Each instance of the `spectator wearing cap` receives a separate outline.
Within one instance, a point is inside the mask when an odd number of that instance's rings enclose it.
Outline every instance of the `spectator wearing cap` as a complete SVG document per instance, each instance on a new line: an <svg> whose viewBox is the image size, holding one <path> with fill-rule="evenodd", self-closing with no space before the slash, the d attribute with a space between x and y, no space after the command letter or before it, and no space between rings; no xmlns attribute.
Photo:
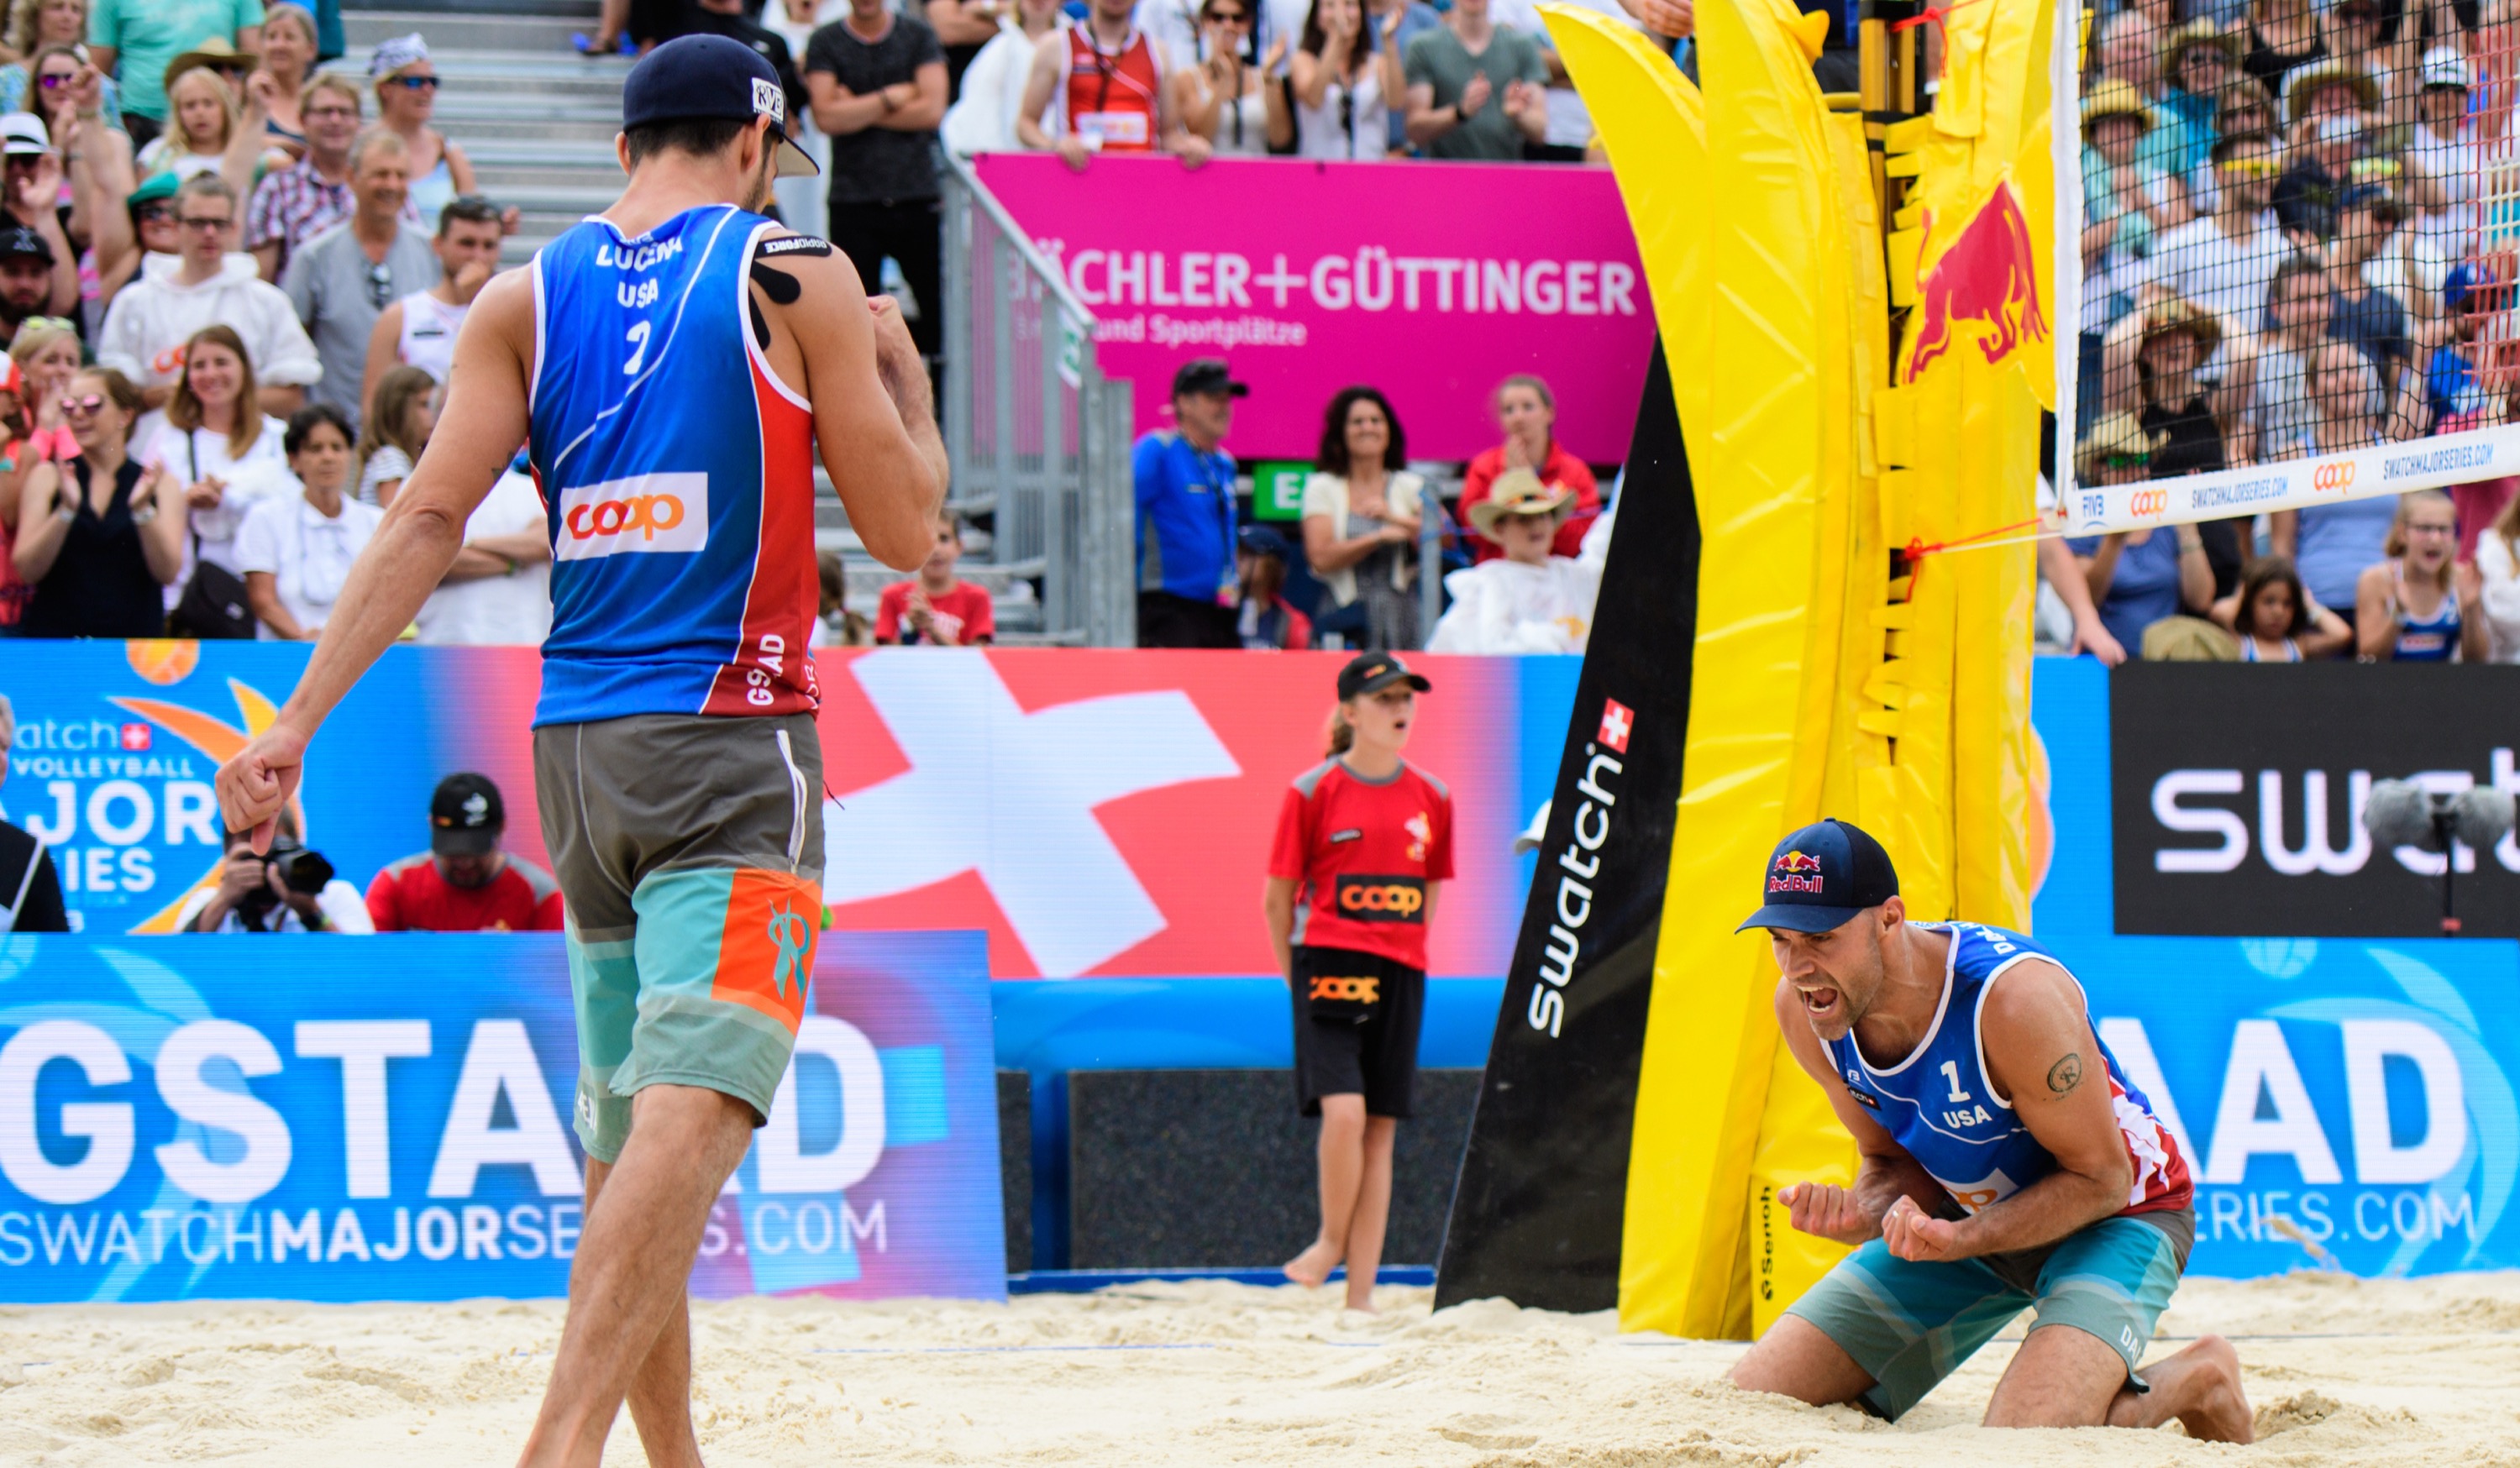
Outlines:
<svg viewBox="0 0 2520 1468"><path fill-rule="evenodd" d="M2288 72L2326 59L2329 54L2321 31L2316 0L2251 0L2242 68L2270 100L2285 97Z"/></svg>
<svg viewBox="0 0 2520 1468"><path fill-rule="evenodd" d="M429 806L429 849L395 861L379 871L366 892L366 907L378 932L560 931L563 926L562 900L555 879L545 869L504 850L505 809L500 788L484 775L465 773L448 776L435 786Z"/></svg>
<svg viewBox="0 0 2520 1468"><path fill-rule="evenodd" d="M2273 140L2261 134L2223 137L2212 149L2216 210L2164 233L2156 245L2156 280L2176 293L2215 313L2227 337L2254 333L2263 327L2269 285L2289 251L2269 202L2278 164Z"/></svg>
<svg viewBox="0 0 2520 1468"><path fill-rule="evenodd" d="M2144 141L2140 156L2144 162L2175 179L2185 179L2203 167L2218 137L2215 122L2219 95L2226 84L2238 75L2243 51L2237 38L2204 22L2191 22L2173 34L2160 60L2161 88L2152 103L2156 126Z"/></svg>
<svg viewBox="0 0 2520 1468"><path fill-rule="evenodd" d="M963 552L960 516L950 510L940 510L936 518L934 547L914 577L883 587L875 625L875 641L880 645L954 646L985 645L994 642L994 605L985 588L960 581L954 571Z"/></svg>
<svg viewBox="0 0 2520 1468"><path fill-rule="evenodd" d="M1310 568L1322 580L1338 611L1323 616L1322 634L1338 633L1350 646L1370 650L1414 648L1421 645L1418 540L1427 500L1423 477L1406 470L1406 433L1386 397L1371 386L1351 386L1334 395L1326 410L1314 472L1305 481L1300 512L1304 549Z"/></svg>
<svg viewBox="0 0 2520 1468"><path fill-rule="evenodd" d="M170 61L213 38L226 41L239 53L257 52L263 12L261 0L92 0L86 36L91 61L101 72L119 78L124 125L137 147L147 145L164 126L169 108L163 80Z"/></svg>
<svg viewBox="0 0 2520 1468"><path fill-rule="evenodd" d="M1503 556L1448 574L1444 583L1453 600L1426 645L1428 651L1473 653L1582 653L1586 648L1599 585L1599 562L1590 557L1573 558L1552 554L1552 543L1571 504L1572 496L1563 486L1547 486L1528 468L1514 468L1498 478L1490 496L1466 512L1478 533L1503 547Z"/></svg>
<svg viewBox="0 0 2520 1468"><path fill-rule="evenodd" d="M870 295L879 290L882 260L895 261L919 309L907 325L933 374L942 354L941 195L933 150L947 105L946 64L935 32L916 15L898 13L882 0L852 0L848 13L816 30L808 42L803 69L814 126L830 138L828 236L850 258Z"/></svg>
<svg viewBox="0 0 2520 1468"><path fill-rule="evenodd" d="M1240 645L1236 627L1237 467L1220 445L1232 426L1235 400L1248 394L1248 385L1234 379L1224 359L1202 357L1184 364L1174 376L1171 398L1175 426L1144 434L1133 450L1140 647L1238 648Z"/></svg>
<svg viewBox="0 0 2520 1468"><path fill-rule="evenodd" d="M2228 83L2212 100L2211 135L2217 145L2235 137L2263 137L2279 153L2281 146L2279 112L2272 99L2257 84L2244 79ZM2189 207L2197 214L2213 214L2220 208L2217 168L2210 148L2200 165L2179 180L2186 192ZM2279 159L2268 172L2269 190L2280 169Z"/></svg>
<svg viewBox="0 0 2520 1468"><path fill-rule="evenodd" d="M428 289L405 295L384 308L371 331L362 377L362 422L383 376L397 366L418 366L443 386L451 371L455 340L472 302L498 268L504 233L500 212L488 200L459 197L440 211L432 248L438 264L438 279Z"/></svg>
<svg viewBox="0 0 2520 1468"><path fill-rule="evenodd" d="M2123 649L2139 647L2148 625L2184 612L2202 617L2214 601L2214 579L2201 534L2195 527L2182 525L2070 539L2065 544L2080 565L2103 628ZM2101 419L2077 450L2077 473L2084 482L2111 485L2137 482L2150 476L2154 442L2133 414L2115 413Z"/></svg>
<svg viewBox="0 0 2520 1468"><path fill-rule="evenodd" d="M2326 251L2333 296L2331 334L2359 345L2382 371L2385 382L2395 383L2412 360L2408 308L2396 294L2370 283L2365 268L2386 249L2405 217L2403 206L2384 187L2362 183L2340 193L2336 235Z"/></svg>
<svg viewBox="0 0 2520 1468"><path fill-rule="evenodd" d="M384 309L438 283L444 271L430 238L406 222L411 156L401 135L380 127L361 137L352 154L353 211L349 219L305 243L289 264L280 285L317 348L324 369L310 399L338 409L357 427L373 333Z"/></svg>
<svg viewBox="0 0 2520 1468"><path fill-rule="evenodd" d="M158 174L134 188L122 190L123 207L118 216L101 208L94 217L94 246L98 283L92 319L100 326L119 292L137 277L147 256L178 257L184 240L177 219L177 181L170 174Z"/></svg>
<svg viewBox="0 0 2520 1468"><path fill-rule="evenodd" d="M44 842L24 828L0 819L0 933L61 933L70 931L59 872ZM11 700L0 695L0 780L5 780L16 730Z"/></svg>
<svg viewBox="0 0 2520 1468"><path fill-rule="evenodd" d="M2443 301L2452 265L2471 254L2479 157L2471 120L2468 65L2453 46L2437 46L2426 53L2421 75L2423 84L2415 98L2416 125L2404 156L2409 219L2398 235L2398 254L2404 263L2403 297L2430 323L2436 316L2427 303ZM2438 344L2446 331L2437 329L2428 344Z"/></svg>
<svg viewBox="0 0 2520 1468"><path fill-rule="evenodd" d="M430 125L439 83L425 39L417 32L381 42L372 53L368 71L377 95L380 127L399 138L405 145L408 170L407 212L425 227L433 225L447 205L460 197L478 197L477 177L463 149ZM512 233L521 217L512 208L501 222Z"/></svg>
<svg viewBox="0 0 2520 1468"><path fill-rule="evenodd" d="M2103 406L2115 411L2133 413L2151 445L2150 477L2167 477L2220 471L2231 462L2221 424L2236 420L2240 409L2240 383L2248 374L2247 347L2234 343L2227 352L2226 379L2209 390L2197 370L2226 346L2222 328L2215 315L2176 296L2163 296L2113 329L2105 358L2110 391ZM2197 527L2207 552L2216 596L2235 588L2245 554L2236 522L2223 519Z"/></svg>
<svg viewBox="0 0 2520 1468"><path fill-rule="evenodd" d="M350 152L359 139L364 111L364 97L350 80L329 73L316 76L301 92L299 113L306 137L306 155L291 166L268 173L251 193L245 239L265 281L280 281L292 252L348 217L354 208Z"/></svg>
<svg viewBox="0 0 2520 1468"><path fill-rule="evenodd" d="M2139 158L2140 148L2157 124L2154 113L2135 88L2123 82L2102 81L2083 98L2081 116L2086 226L2102 231L2106 245L2137 256L2152 256L2155 238L2185 218L2175 182Z"/></svg>
<svg viewBox="0 0 2520 1468"><path fill-rule="evenodd" d="M252 256L231 252L238 215L236 193L215 175L203 174L184 182L175 197L181 256L147 255L138 280L124 288L110 304L97 344L97 361L121 373L141 389L150 407L165 406L181 371L183 345L202 328L217 322L235 328L253 365L264 411L283 416L301 406L305 389L323 376L323 366L288 296L259 278Z"/></svg>
<svg viewBox="0 0 2520 1468"><path fill-rule="evenodd" d="M0 339L13 339L21 324L30 318L51 315L59 256L42 234L20 223L0 224Z"/></svg>
<svg viewBox="0 0 2520 1468"><path fill-rule="evenodd" d="M1476 455L1468 463L1458 510L1466 520L1502 474L1516 467L1532 469L1544 485L1567 490L1572 497L1570 512L1559 527L1552 554L1568 556L1579 556L1585 536L1600 512L1600 494L1592 469L1553 439L1554 396L1545 379L1528 373L1507 377L1493 392L1489 408L1503 434L1503 442ZM1475 559L1484 563L1504 554L1501 545L1474 531L1469 544Z"/></svg>
<svg viewBox="0 0 2520 1468"><path fill-rule="evenodd" d="M5 177L5 198L0 198L0 230L22 231L33 239L18 238L11 243L15 258L41 261L46 288L33 309L0 314L10 328L28 314L67 314L79 300L76 251L65 232L60 198L64 172L41 118L20 111L0 117L0 177ZM21 292L12 291L8 310L14 310Z"/></svg>
<svg viewBox="0 0 2520 1468"><path fill-rule="evenodd" d="M1241 646L1250 650L1304 650L1311 645L1311 620L1283 596L1292 552L1284 538L1269 526L1243 526L1238 535L1237 565L1238 588L1237 628Z"/></svg>

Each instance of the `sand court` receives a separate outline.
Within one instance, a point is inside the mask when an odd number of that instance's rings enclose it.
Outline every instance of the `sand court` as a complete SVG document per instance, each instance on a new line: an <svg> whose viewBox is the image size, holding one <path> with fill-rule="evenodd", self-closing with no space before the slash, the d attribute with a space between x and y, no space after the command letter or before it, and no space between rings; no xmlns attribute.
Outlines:
<svg viewBox="0 0 2520 1468"><path fill-rule="evenodd" d="M1385 1288L1380 1317L1339 1314L1333 1293L1201 1282L1122 1286L1091 1296L1021 1296L1008 1305L754 1299L696 1305L695 1418L713 1466L746 1468L832 1463L1532 1465L1843 1465L2271 1463L2338 1465L2510 1463L2520 1451L2520 1273L2381 1281L2306 1274L2250 1282L2190 1280L2163 1319L2156 1357L2206 1330L2231 1335L2241 1353L2262 1443L2243 1448L2102 1430L1991 1434L1974 1424L2018 1337L2008 1332L1895 1428L1844 1408L1815 1409L1734 1392L1717 1380L1744 1347L1615 1333L1609 1314L1573 1316L1481 1301L1433 1314L1426 1289ZM509 1462L531 1420L562 1323L559 1302L478 1302L439 1306L236 1304L0 1310L0 1463L94 1466L207 1460L290 1468ZM605 1463L645 1462L625 1415Z"/></svg>

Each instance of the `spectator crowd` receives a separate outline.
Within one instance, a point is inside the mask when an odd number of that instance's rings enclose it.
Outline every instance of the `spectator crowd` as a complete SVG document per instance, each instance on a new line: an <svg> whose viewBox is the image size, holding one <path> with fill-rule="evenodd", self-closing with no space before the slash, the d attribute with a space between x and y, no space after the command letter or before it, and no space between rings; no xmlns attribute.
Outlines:
<svg viewBox="0 0 2520 1468"><path fill-rule="evenodd" d="M2520 319L2513 312L2520 245L2505 177L2520 132L2514 107L2520 37L2506 7L2281 0L2216 6L2173 1L2103 11L2093 28L2081 105L2083 199L2080 369L2069 462L2083 484L2123 484L2337 455L2389 443L2520 422ZM2520 661L2519 478L2494 477L2452 488L2043 545L2043 641L2102 657Z"/></svg>

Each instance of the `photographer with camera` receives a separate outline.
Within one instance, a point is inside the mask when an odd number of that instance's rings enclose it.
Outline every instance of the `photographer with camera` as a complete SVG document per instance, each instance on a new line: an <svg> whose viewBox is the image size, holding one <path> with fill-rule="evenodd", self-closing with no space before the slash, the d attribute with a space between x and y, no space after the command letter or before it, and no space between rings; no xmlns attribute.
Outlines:
<svg viewBox="0 0 2520 1468"><path fill-rule="evenodd" d="M247 831L226 833L225 856L216 884L192 895L179 912L177 931L189 933L284 933L326 932L373 934L376 927L356 887L338 878L331 863L299 842L294 819L285 813L269 852L259 857L252 852Z"/></svg>

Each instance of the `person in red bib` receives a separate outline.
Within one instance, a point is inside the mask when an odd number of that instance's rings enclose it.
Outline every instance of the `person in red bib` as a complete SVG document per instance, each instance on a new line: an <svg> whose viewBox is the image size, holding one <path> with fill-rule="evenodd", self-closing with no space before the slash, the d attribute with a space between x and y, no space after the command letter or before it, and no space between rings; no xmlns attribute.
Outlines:
<svg viewBox="0 0 2520 1468"><path fill-rule="evenodd" d="M561 931L563 925L563 904L557 882L548 871L500 849L505 822L503 797L494 782L479 774L451 774L437 785L430 804L430 849L393 862L377 874L365 897L377 932Z"/></svg>
<svg viewBox="0 0 2520 1468"><path fill-rule="evenodd" d="M1425 990L1426 938L1443 881L1453 877L1451 798L1445 784L1401 758L1414 724L1417 696L1431 685L1391 652L1369 652L1350 661L1340 672L1327 761L1295 779L1283 803L1268 870L1263 908L1274 949L1292 995L1297 1098L1302 1115L1322 1118L1319 1144L1321 1232L1283 1270L1290 1280L1317 1287L1344 1261L1348 1308L1370 1312L1389 1209L1396 1123L1410 1116Z"/></svg>
<svg viewBox="0 0 2520 1468"><path fill-rule="evenodd" d="M1015 125L1016 140L1028 149L1057 152L1072 169L1082 171L1096 153L1180 154L1188 167L1202 164L1211 153L1209 141L1189 129L1167 99L1168 59L1161 43L1134 24L1135 0L1093 0L1085 22L1065 29L1036 48ZM1052 127L1043 127L1045 113L1051 114Z"/></svg>

